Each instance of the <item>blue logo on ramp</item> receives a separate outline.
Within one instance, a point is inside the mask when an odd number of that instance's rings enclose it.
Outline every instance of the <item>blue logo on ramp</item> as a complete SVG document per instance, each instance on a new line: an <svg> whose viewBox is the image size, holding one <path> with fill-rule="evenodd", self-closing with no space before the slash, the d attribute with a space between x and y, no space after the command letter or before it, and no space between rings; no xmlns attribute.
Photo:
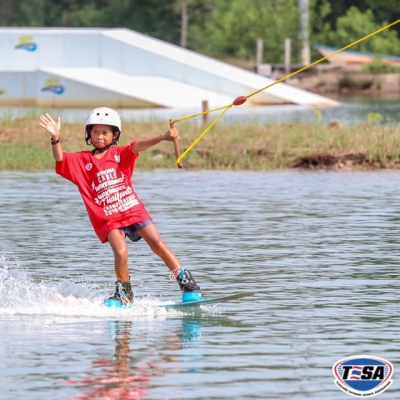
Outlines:
<svg viewBox="0 0 400 400"><path fill-rule="evenodd" d="M20 37L19 37L16 46L15 44L15 49L23 49L27 51L32 52L36 50L37 48L37 44L33 41L33 37L31 36L22 36Z"/></svg>

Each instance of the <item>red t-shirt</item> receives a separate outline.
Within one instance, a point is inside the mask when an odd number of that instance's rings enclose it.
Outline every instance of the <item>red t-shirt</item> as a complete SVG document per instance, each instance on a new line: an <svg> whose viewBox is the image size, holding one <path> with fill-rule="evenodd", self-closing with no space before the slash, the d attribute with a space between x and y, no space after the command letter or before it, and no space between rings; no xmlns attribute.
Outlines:
<svg viewBox="0 0 400 400"><path fill-rule="evenodd" d="M69 180L77 186L86 207L93 228L102 243L108 242L107 235L113 229L125 227L151 219L144 205L138 197L133 188L132 179L135 162L140 153L133 154L131 150L136 141L126 146L117 146L110 148L102 158L98 159L92 155L92 151L84 151L72 153L63 152L63 160L56 163L56 173Z"/></svg>

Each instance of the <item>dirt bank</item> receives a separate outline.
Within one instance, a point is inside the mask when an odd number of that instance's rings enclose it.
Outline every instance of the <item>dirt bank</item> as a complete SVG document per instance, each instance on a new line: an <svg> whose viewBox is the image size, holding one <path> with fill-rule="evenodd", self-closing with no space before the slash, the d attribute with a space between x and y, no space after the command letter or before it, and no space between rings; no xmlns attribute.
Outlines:
<svg viewBox="0 0 400 400"><path fill-rule="evenodd" d="M292 168L322 170L365 170L388 169L400 169L400 162L389 160L382 161L378 159L376 160L369 160L364 153L350 153L339 155L335 155L327 153L322 154L317 154L299 157L289 166Z"/></svg>
<svg viewBox="0 0 400 400"><path fill-rule="evenodd" d="M395 73L390 73L374 74L363 72L360 66L343 67L327 64L311 68L301 73L286 81L290 85L315 93L323 95L335 94L340 95L356 95L369 96L392 95L400 95L400 71Z"/></svg>

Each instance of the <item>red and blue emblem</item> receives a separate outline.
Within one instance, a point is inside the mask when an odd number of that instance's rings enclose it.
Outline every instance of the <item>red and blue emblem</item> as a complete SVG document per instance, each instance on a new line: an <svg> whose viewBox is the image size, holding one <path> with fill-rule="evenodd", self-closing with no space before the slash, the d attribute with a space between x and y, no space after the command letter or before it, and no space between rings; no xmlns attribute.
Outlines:
<svg viewBox="0 0 400 400"><path fill-rule="evenodd" d="M391 377L393 376L394 368L390 362L384 359L367 355L358 355L346 358L335 363L332 369L335 379L335 383L343 392L356 397L369 397L377 395L384 392L392 383Z"/></svg>

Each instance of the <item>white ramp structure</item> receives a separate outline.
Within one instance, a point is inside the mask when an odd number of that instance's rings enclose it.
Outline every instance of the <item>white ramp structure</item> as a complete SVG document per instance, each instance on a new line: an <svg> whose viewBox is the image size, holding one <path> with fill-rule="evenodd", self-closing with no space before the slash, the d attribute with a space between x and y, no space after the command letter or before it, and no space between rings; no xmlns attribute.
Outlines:
<svg viewBox="0 0 400 400"><path fill-rule="evenodd" d="M0 105L56 107L95 107L101 105L118 108L198 108L204 100L213 108L231 104L236 97L251 94L273 83L273 80L225 63L127 29L49 28L0 28ZM289 104L308 105L338 105L334 100L293 87L284 83L279 83L249 98L245 105Z"/></svg>

